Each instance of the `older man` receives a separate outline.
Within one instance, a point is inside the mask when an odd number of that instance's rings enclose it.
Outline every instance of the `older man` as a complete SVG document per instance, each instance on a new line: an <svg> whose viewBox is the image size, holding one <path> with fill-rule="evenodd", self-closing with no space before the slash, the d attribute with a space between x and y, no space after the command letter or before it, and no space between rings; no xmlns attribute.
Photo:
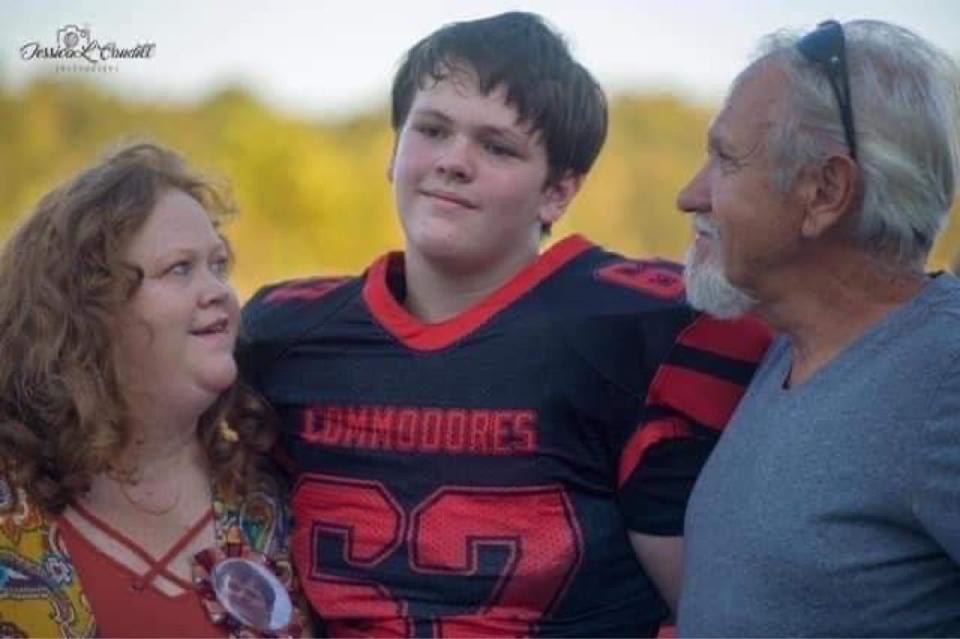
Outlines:
<svg viewBox="0 0 960 639"><path fill-rule="evenodd" d="M685 586L678 613L681 636L912 636L942 634L960 637L960 284L952 275L924 273L925 260L955 196L960 156L956 65L945 55L906 29L882 22L858 21L843 25L828 21L803 38L778 34L767 39L759 57L737 79L723 109L709 130L707 163L679 195L678 207L694 216L696 239L688 257L688 296L693 304L720 317L733 317L751 309L781 332L697 483L687 512Z"/></svg>

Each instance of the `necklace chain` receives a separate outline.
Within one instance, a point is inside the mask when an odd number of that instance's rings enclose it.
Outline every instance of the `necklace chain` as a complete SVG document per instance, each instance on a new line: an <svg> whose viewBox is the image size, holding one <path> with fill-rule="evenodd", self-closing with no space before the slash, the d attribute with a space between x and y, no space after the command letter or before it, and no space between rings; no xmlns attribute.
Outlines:
<svg viewBox="0 0 960 639"><path fill-rule="evenodd" d="M178 484L176 494L170 505L160 508L151 508L143 505L143 503L130 494L123 482L116 482L121 494L131 507L142 513L154 516L159 516L167 514L174 510L180 503L183 492L179 481Z"/></svg>
<svg viewBox="0 0 960 639"><path fill-rule="evenodd" d="M158 508L152 508L144 505L142 501L131 495L128 486L134 486L140 481L131 479L133 473L125 471L119 471L113 468L109 468L105 475L110 478L117 488L127 503L135 510L142 513L154 516L161 516L169 513L175 509L181 502L183 493L182 486L182 476L181 474L176 483L176 494L172 501L169 505Z"/></svg>

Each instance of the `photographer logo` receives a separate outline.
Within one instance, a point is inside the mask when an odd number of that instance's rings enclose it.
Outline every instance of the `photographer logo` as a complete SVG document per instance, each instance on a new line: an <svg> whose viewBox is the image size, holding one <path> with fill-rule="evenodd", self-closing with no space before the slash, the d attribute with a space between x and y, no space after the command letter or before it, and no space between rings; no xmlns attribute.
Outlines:
<svg viewBox="0 0 960 639"><path fill-rule="evenodd" d="M29 42L20 47L20 57L26 61L56 61L56 71L93 71L102 72L117 71L119 60L146 60L152 58L156 51L156 44L151 42L133 44L132 46L122 46L113 41L102 43L92 37L90 28L69 24L57 30L55 46L46 46L38 41Z"/></svg>

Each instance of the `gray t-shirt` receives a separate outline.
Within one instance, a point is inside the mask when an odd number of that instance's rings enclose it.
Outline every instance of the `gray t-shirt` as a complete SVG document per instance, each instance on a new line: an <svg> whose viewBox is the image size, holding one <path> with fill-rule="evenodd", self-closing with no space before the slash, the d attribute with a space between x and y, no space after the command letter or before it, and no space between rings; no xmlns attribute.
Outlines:
<svg viewBox="0 0 960 639"><path fill-rule="evenodd" d="M679 636L960 636L960 283L950 275L930 279L916 299L892 312L798 388L782 388L791 368L791 352L786 338L778 337L696 484L689 503L685 525L686 561L678 621Z"/></svg>

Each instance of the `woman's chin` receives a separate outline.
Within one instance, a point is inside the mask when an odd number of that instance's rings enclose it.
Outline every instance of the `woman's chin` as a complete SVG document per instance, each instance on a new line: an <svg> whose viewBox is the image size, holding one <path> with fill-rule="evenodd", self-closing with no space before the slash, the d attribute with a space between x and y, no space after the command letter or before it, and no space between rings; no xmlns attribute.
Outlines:
<svg viewBox="0 0 960 639"><path fill-rule="evenodd" d="M197 386L212 396L211 402L222 393L231 387L237 379L237 368L235 363L231 360L230 362L216 367L211 367L200 374L197 379Z"/></svg>

